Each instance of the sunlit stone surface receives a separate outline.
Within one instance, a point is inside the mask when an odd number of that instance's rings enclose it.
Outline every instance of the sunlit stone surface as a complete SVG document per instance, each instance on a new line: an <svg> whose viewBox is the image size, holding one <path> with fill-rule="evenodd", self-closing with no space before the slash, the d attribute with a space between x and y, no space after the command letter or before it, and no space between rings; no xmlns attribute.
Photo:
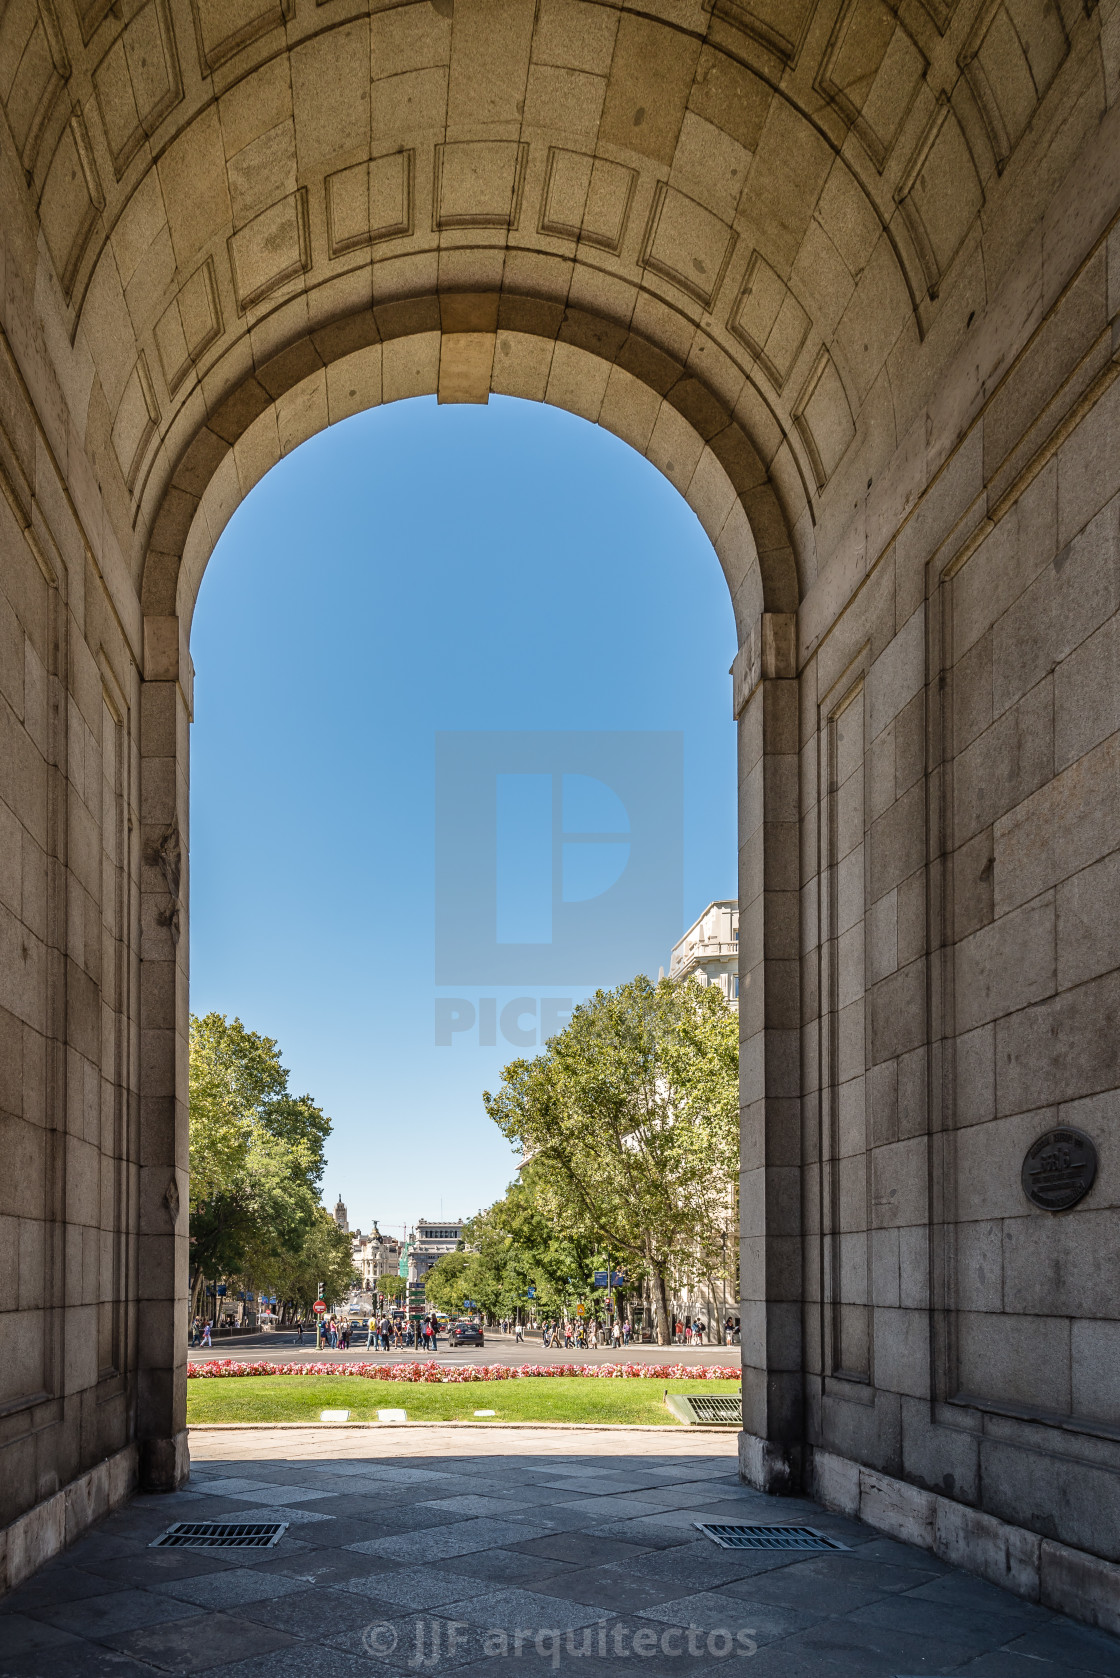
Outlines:
<svg viewBox="0 0 1120 1678"><path fill-rule="evenodd" d="M7 0L0 10L0 1199L0 1506L7 1580L15 1582L141 1481L170 1489L186 1475L185 1397L188 720L191 610L209 552L236 505L282 455L340 416L416 394L480 403L493 391L555 403L615 431L659 466L699 515L724 568L741 636L731 685L740 726L744 1474L767 1489L807 1489L908 1538L953 1533L954 1559L1114 1625L1120 1593L1120 1278L1117 1271L1120 753L1117 312L1120 307L1120 19L1115 0L653 0L639 12L584 0L243 0ZM1060 1214L1032 1205L1019 1181L1026 1151L1064 1126L1089 1136L1100 1160L1092 1189Z"/></svg>

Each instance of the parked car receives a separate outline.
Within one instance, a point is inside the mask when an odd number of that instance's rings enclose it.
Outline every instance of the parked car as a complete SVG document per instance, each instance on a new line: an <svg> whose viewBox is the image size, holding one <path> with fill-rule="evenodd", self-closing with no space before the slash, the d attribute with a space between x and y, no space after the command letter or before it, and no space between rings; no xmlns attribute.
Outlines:
<svg viewBox="0 0 1120 1678"><path fill-rule="evenodd" d="M451 1323L448 1333L449 1346L453 1347L471 1345L484 1346L483 1330L480 1324L463 1321Z"/></svg>

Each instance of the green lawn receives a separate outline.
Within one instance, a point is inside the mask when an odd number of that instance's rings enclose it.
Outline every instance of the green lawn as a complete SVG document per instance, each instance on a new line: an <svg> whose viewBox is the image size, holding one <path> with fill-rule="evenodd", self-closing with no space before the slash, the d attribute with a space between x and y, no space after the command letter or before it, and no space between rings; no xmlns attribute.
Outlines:
<svg viewBox="0 0 1120 1678"><path fill-rule="evenodd" d="M349 1409L351 1421L376 1421L379 1407L405 1408L410 1421L472 1420L475 1409L494 1409L496 1421L680 1424L664 1404L664 1380L579 1377L528 1378L497 1382L438 1385L327 1376L261 1376L187 1380L188 1423L293 1421L318 1422L320 1411L330 1408ZM669 1392L739 1393L739 1382L732 1380L685 1382L668 1382Z"/></svg>

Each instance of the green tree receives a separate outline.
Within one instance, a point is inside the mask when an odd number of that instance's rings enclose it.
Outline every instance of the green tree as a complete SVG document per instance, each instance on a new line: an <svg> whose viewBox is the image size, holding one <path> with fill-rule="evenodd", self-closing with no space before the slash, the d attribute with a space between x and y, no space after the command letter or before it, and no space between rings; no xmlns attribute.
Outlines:
<svg viewBox="0 0 1120 1678"><path fill-rule="evenodd" d="M280 1269L301 1251L315 1222L330 1121L309 1095L292 1096L275 1040L248 1030L239 1019L212 1013L190 1021L191 1309L195 1310L204 1276L240 1276L254 1286L278 1293Z"/></svg>
<svg viewBox="0 0 1120 1678"><path fill-rule="evenodd" d="M674 1258L715 1248L738 1167L738 1020L719 988L638 978L609 992L600 991L577 1009L565 1029L533 1060L518 1059L504 1069L502 1089L483 1098L486 1110L505 1135L531 1162L533 1203L554 1228L645 1268L653 1292L659 1343L669 1339L667 1282Z"/></svg>
<svg viewBox="0 0 1120 1678"><path fill-rule="evenodd" d="M333 1217L322 1206L317 1206L299 1249L289 1253L282 1253L275 1262L273 1290L297 1315L308 1316L317 1298L322 1297L329 1306L337 1304L346 1298L352 1285L360 1279L352 1264L349 1236L336 1225Z"/></svg>
<svg viewBox="0 0 1120 1678"><path fill-rule="evenodd" d="M472 1297L469 1277L474 1256L461 1251L442 1255L429 1270L425 1278L425 1303L453 1315L458 1315L464 1310L464 1300Z"/></svg>
<svg viewBox="0 0 1120 1678"><path fill-rule="evenodd" d="M407 1280L396 1273L389 1273L381 1276L377 1279L376 1290L382 1298L398 1300L404 1296L407 1286Z"/></svg>
<svg viewBox="0 0 1120 1678"><path fill-rule="evenodd" d="M544 1181L534 1161L528 1165L503 1198L464 1224L463 1241L475 1261L467 1297L476 1298L489 1316L510 1315L527 1307L530 1287L534 1288L536 1308L545 1315L559 1315L589 1292L593 1265L592 1243L569 1225L558 1224L552 1212Z"/></svg>

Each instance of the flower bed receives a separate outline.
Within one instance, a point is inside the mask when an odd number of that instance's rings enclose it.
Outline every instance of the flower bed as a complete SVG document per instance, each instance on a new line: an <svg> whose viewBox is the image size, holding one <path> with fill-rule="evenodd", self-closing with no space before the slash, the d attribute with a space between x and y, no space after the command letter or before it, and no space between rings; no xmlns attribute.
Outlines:
<svg viewBox="0 0 1120 1678"><path fill-rule="evenodd" d="M433 1361L392 1364L324 1362L304 1363L243 1362L223 1359L188 1365L188 1379L264 1376L349 1376L374 1380L422 1383L451 1383L490 1382L534 1377L591 1377L609 1379L740 1380L742 1370L737 1366L614 1363L593 1365L575 1364L469 1365L450 1368Z"/></svg>

